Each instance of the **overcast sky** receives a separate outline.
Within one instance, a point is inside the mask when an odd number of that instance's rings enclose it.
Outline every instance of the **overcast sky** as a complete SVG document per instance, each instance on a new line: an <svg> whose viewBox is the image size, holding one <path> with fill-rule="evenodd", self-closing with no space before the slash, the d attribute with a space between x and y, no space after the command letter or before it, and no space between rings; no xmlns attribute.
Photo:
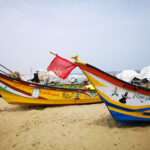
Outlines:
<svg viewBox="0 0 150 150"><path fill-rule="evenodd" d="M146 66L150 65L150 0L52 0L0 0L0 63L15 71L19 71L21 73L30 73L30 67L34 70L39 69L45 70L54 57L55 56L49 54L49 51L52 51L67 59L71 60L71 56L78 54L80 60L88 63L105 71L116 71L128 69L140 69Z"/></svg>

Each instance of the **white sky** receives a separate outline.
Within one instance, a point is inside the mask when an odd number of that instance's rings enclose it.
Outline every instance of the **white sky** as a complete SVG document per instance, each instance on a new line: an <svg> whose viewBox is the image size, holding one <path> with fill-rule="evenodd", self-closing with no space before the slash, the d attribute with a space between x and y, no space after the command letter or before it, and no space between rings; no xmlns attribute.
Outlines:
<svg viewBox="0 0 150 150"><path fill-rule="evenodd" d="M79 55L79 59L105 71L116 71L128 69L140 69L149 65L150 49L150 0L52 0L0 0L0 63L14 71L18 71L21 73L30 73L30 67L34 70L39 69L45 70L54 57L48 53L50 50L57 53L61 56L70 60L71 56L78 54Z"/></svg>

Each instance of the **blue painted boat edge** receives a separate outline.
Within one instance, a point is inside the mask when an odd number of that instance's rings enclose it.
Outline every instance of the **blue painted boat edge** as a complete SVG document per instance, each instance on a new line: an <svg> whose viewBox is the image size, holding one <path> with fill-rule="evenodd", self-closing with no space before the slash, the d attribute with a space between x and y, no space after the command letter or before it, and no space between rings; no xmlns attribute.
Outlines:
<svg viewBox="0 0 150 150"><path fill-rule="evenodd" d="M123 114L115 111L110 110L110 112L114 117L117 122L117 123L122 124L134 123L139 122L150 122L150 119L146 118L136 117L128 115Z"/></svg>
<svg viewBox="0 0 150 150"><path fill-rule="evenodd" d="M112 116L114 118L117 123L122 124L134 123L139 122L150 122L150 118L146 118L136 117L124 114L114 111L111 110L107 107L109 106L122 110L129 112L135 111L137 110L133 110L129 111L129 109L121 108L123 107L118 107L115 105L113 105L110 103L105 99L101 96L100 96L103 102L106 104L107 108ZM142 110L141 112L143 112Z"/></svg>

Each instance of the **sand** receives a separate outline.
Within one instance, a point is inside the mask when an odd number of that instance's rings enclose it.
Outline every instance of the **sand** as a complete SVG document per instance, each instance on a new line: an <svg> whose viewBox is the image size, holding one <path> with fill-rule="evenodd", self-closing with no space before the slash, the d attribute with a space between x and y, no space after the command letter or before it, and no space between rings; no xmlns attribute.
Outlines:
<svg viewBox="0 0 150 150"><path fill-rule="evenodd" d="M150 150L150 124L124 125L118 125L114 120L107 109L104 103L82 105L58 106L40 107L41 106L34 107L20 106L7 104L1 97L0 99L0 150Z"/></svg>

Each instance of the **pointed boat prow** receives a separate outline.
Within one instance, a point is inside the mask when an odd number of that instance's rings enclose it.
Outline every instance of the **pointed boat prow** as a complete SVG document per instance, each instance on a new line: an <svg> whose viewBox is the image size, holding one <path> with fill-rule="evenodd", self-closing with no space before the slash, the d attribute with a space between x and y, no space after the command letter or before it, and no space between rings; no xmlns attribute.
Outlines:
<svg viewBox="0 0 150 150"><path fill-rule="evenodd" d="M117 78L87 63L84 63L77 60L77 57L74 56L76 65L79 67L88 79L93 85L100 96L102 100L106 105L111 114L117 122L121 124L137 122L150 122L150 89L142 87L137 87L137 86L124 81Z"/></svg>

